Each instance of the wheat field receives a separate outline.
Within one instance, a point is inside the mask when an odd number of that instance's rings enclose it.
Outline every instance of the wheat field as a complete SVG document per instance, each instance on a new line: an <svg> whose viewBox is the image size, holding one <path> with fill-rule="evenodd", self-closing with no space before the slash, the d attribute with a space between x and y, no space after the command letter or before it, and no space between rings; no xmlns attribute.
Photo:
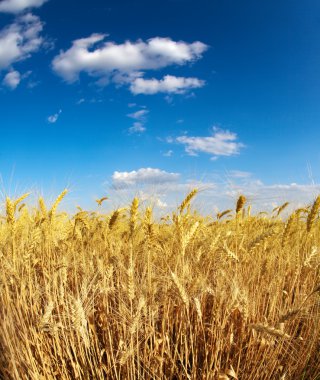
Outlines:
<svg viewBox="0 0 320 380"><path fill-rule="evenodd" d="M158 221L151 208L140 204L136 197L130 204L107 215L79 209L75 216L59 211L68 190L63 191L52 206L47 205L41 197L36 208L27 205L27 193L18 199L6 198L0 223L0 379L62 379L178 379L237 379L241 380L286 379L320 379L320 223L319 219L320 197L308 206L295 211L288 216L283 216L287 203L268 213L251 214L251 208L244 196L240 196L233 210L227 210L211 217L202 217L191 205L198 192L194 189L175 211Z"/></svg>

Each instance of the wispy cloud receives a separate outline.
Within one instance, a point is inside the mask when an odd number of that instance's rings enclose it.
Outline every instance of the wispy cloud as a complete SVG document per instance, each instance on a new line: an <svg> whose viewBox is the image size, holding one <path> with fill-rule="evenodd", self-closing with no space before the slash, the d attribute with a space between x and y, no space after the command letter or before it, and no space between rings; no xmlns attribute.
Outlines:
<svg viewBox="0 0 320 380"><path fill-rule="evenodd" d="M196 156L200 153L204 153L211 154L215 158L221 156L231 156L239 154L240 150L244 145L238 141L238 137L236 133L225 130L222 130L217 128L213 128L213 132L211 136L204 137L180 136L175 139L170 138L167 142L175 142L181 144L185 146L185 150L187 154L192 156Z"/></svg>
<svg viewBox="0 0 320 380"><path fill-rule="evenodd" d="M19 13L31 8L37 8L43 5L44 3L48 1L49 0L2 0L0 3L0 12L11 13L15 13L13 14Z"/></svg>
<svg viewBox="0 0 320 380"><path fill-rule="evenodd" d="M138 195L139 199L143 202L147 202L147 204L150 204L162 210L166 209L168 206L168 204L161 199L161 197L155 194L152 194L148 192L141 190L138 193Z"/></svg>
<svg viewBox="0 0 320 380"><path fill-rule="evenodd" d="M234 170L230 171L226 174L232 178L245 179L252 177L252 173L250 172L237 170Z"/></svg>
<svg viewBox="0 0 320 380"><path fill-rule="evenodd" d="M166 151L163 155L163 156L167 157L171 157L173 155L173 151L171 150Z"/></svg>
<svg viewBox="0 0 320 380"><path fill-rule="evenodd" d="M53 124L57 122L62 112L62 110L59 110L58 112L54 114L49 116L47 119L47 121L51 124Z"/></svg>
<svg viewBox="0 0 320 380"><path fill-rule="evenodd" d="M85 98L81 98L75 103L78 105L80 105L85 102Z"/></svg>
<svg viewBox="0 0 320 380"><path fill-rule="evenodd" d="M127 116L136 120L144 120L146 116L149 112L147 109L141 109L143 110L139 110L135 112L128 114Z"/></svg>
<svg viewBox="0 0 320 380"><path fill-rule="evenodd" d="M142 133L146 131L146 128L142 122L134 122L132 126L128 129L128 131L130 134L137 133Z"/></svg>
<svg viewBox="0 0 320 380"><path fill-rule="evenodd" d="M15 22L0 31L0 70L11 68L12 64L29 58L33 53L37 52L44 43L44 39L40 36L43 29L43 24L37 16L36 16L29 13L17 18Z"/></svg>
<svg viewBox="0 0 320 380"><path fill-rule="evenodd" d="M149 110L145 109L142 109L135 112L131 113L127 115L128 117L134 119L135 121L132 126L128 129L129 133L142 133L146 131L145 123L146 123L148 112L149 114Z"/></svg>

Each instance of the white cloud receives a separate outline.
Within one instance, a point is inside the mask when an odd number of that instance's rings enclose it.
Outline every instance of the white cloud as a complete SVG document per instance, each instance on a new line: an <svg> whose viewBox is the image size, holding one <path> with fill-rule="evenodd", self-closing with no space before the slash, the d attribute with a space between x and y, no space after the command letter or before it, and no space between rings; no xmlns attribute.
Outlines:
<svg viewBox="0 0 320 380"><path fill-rule="evenodd" d="M51 124L53 124L57 122L62 112L62 110L59 110L58 112L54 114L49 116L47 119L47 121Z"/></svg>
<svg viewBox="0 0 320 380"><path fill-rule="evenodd" d="M40 34L43 29L43 25L39 18L29 13L20 17L12 24L0 31L0 70L9 68L13 63L24 60L30 57L31 54L38 51L44 41Z"/></svg>
<svg viewBox="0 0 320 380"><path fill-rule="evenodd" d="M144 202L147 202L148 206L150 204L158 208L163 210L167 208L168 206L166 202L162 201L160 197L154 194L140 190L138 194L139 199Z"/></svg>
<svg viewBox="0 0 320 380"><path fill-rule="evenodd" d="M261 211L271 212L273 208L287 201L291 203L283 214L283 218L294 209L311 204L320 192L320 184L301 184L293 183L265 184L248 172L234 170L235 175L232 179L228 172L221 171L199 174L199 178L191 177L183 177L177 173L171 173L158 169L148 168L130 172L115 172L112 177L112 186L108 190L114 200L126 199L130 200L137 195L143 200L149 201L160 209L161 205L153 201L159 199L167 205L167 211L175 209L188 192L195 188L200 189L193 204L202 214L214 216L216 211L228 209L235 209L236 202L240 194L244 194L247 199L247 204L252 206L252 212L257 213ZM248 175L237 175L237 173L248 173Z"/></svg>
<svg viewBox="0 0 320 380"><path fill-rule="evenodd" d="M78 105L79 105L85 102L85 98L81 98L75 103Z"/></svg>
<svg viewBox="0 0 320 380"><path fill-rule="evenodd" d="M145 122L146 124L146 117L149 112L147 109L142 109L132 113L131 113L127 115L128 117L133 119L136 120L133 124L133 126L128 129L128 130L130 134L135 133L142 133L146 131Z"/></svg>
<svg viewBox="0 0 320 380"><path fill-rule="evenodd" d="M235 199L241 194L247 195L250 203L254 205L257 211L261 211L265 210L270 211L271 209L288 201L290 205L287 210L287 213L298 207L303 207L311 203L320 192L320 185L310 184L299 184L295 183L287 184L275 184L267 185L258 179L252 179L250 180L242 178L244 179L238 179L238 182L229 182L227 186L223 188L224 194L228 197Z"/></svg>
<svg viewBox="0 0 320 380"><path fill-rule="evenodd" d="M214 128L212 136L204 137L197 137L181 136L177 137L174 141L178 143L183 144L188 155L196 156L199 152L211 154L215 157L220 156L231 156L239 154L240 149L245 145L237 141L238 138L236 133L235 133ZM169 142L173 140L168 140Z"/></svg>
<svg viewBox="0 0 320 380"><path fill-rule="evenodd" d="M134 122L132 127L129 128L128 131L130 134L137 133L142 133L146 131L146 128L142 122Z"/></svg>
<svg viewBox="0 0 320 380"><path fill-rule="evenodd" d="M226 174L232 178L236 178L243 179L250 178L252 175L252 173L245 171L235 170L233 170L229 172Z"/></svg>
<svg viewBox="0 0 320 380"><path fill-rule="evenodd" d="M130 87L131 92L136 95L139 94L152 95L158 93L182 94L191 89L203 87L205 85L204 81L197 78L192 78L178 77L170 75L166 75L163 79L159 80L154 78L150 79L138 78L133 81Z"/></svg>
<svg viewBox="0 0 320 380"><path fill-rule="evenodd" d="M6 75L3 80L3 84L12 90L16 89L18 85L19 85L21 80L21 76L19 72L13 70L6 74Z"/></svg>
<svg viewBox="0 0 320 380"><path fill-rule="evenodd" d="M166 157L171 157L173 155L173 151L171 150L169 150L162 155Z"/></svg>
<svg viewBox="0 0 320 380"><path fill-rule="evenodd" d="M152 79L144 83L142 77L145 70L156 70L165 68L172 65L183 65L200 59L202 55L209 47L203 43L198 41L192 43L188 43L183 41L174 41L169 38L162 38L158 37L152 38L146 41L139 40L135 42L127 41L120 44L106 40L107 35L103 34L93 34L89 37L80 39L73 41L71 48L65 51L61 51L53 60L52 65L55 72L68 82L74 82L79 78L79 74L83 72L95 77L102 79L103 83L106 83L106 78L111 78L113 82L119 85L129 84L133 84L132 91L136 91L136 93L144 93L148 90L141 92L140 88L150 87L150 81L157 81ZM161 81L157 85L162 92L180 92L189 87L193 88L202 85L202 81L195 78L177 78L168 76L168 78ZM175 80L175 84L171 83Z"/></svg>
<svg viewBox="0 0 320 380"><path fill-rule="evenodd" d="M31 8L36 7L36 8L42 6L47 0L2 0L0 3L0 12L11 13L18 13L22 12L27 9Z"/></svg>
<svg viewBox="0 0 320 380"><path fill-rule="evenodd" d="M142 120L146 118L145 117L149 112L148 110L144 109L140 110L139 110L133 113L128 114L127 116L134 119L138 120Z"/></svg>
<svg viewBox="0 0 320 380"><path fill-rule="evenodd" d="M175 182L179 179L180 175L179 173L173 173L167 172L163 170L152 168L142 168L136 171L126 172L121 172L115 171L112 176L112 180L113 186L117 188L146 184L158 185L159 184L165 184Z"/></svg>

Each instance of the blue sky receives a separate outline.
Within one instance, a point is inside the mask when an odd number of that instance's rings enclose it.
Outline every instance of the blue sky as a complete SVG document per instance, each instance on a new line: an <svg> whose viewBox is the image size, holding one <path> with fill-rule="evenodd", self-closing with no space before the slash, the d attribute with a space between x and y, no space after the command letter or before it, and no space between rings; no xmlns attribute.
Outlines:
<svg viewBox="0 0 320 380"><path fill-rule="evenodd" d="M320 91L320 2L315 0L297 1L230 1L203 0L121 1L93 0L89 3L72 0L1 0L0 5L0 170L3 192L13 195L30 188L52 197L66 186L71 188L70 202L92 208L96 197L110 194L110 207L128 201L134 193L162 208L175 204L193 185L202 188L202 205L215 209L226 207L243 191L257 207L271 207L288 199L297 204L311 201L319 191Z"/></svg>

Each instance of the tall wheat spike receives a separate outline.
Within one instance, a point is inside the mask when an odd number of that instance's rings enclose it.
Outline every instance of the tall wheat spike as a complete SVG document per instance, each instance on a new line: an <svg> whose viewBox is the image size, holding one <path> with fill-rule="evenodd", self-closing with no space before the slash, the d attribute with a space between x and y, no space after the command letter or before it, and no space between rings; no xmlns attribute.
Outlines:
<svg viewBox="0 0 320 380"><path fill-rule="evenodd" d="M14 204L9 197L6 197L6 209L7 223L12 226L14 225L15 221L15 209Z"/></svg>
<svg viewBox="0 0 320 380"><path fill-rule="evenodd" d="M240 195L237 201L236 208L236 214L239 214L243 208L246 202L246 197L244 195Z"/></svg>
<svg viewBox="0 0 320 380"><path fill-rule="evenodd" d="M114 227L116 223L119 216L120 212L119 210L115 210L111 215L109 221L108 226L110 230Z"/></svg>
<svg viewBox="0 0 320 380"><path fill-rule="evenodd" d="M185 289L181 283L177 275L173 272L171 272L171 277L178 290L180 297L184 304L188 307L189 305L189 298Z"/></svg>
<svg viewBox="0 0 320 380"><path fill-rule="evenodd" d="M147 206L144 217L144 223L143 221L144 226L145 234L148 240L149 239L153 236L153 229L152 212L152 208Z"/></svg>
<svg viewBox="0 0 320 380"><path fill-rule="evenodd" d="M44 199L41 197L40 196L38 203L39 201L39 207L41 211L42 215L43 218L44 216L44 219L47 215L47 210Z"/></svg>
<svg viewBox="0 0 320 380"><path fill-rule="evenodd" d="M187 208L191 201L196 195L198 193L198 189L196 188L192 190L191 190L187 196L185 198L178 208L178 209L181 215L186 208Z"/></svg>
<svg viewBox="0 0 320 380"><path fill-rule="evenodd" d="M51 208L49 212L49 217L51 220L54 216L56 212L58 206L61 202L64 197L65 197L68 192L68 189L64 189L57 198Z"/></svg>
<svg viewBox="0 0 320 380"><path fill-rule="evenodd" d="M20 203L27 198L30 194L31 193L26 193L24 194L15 200L13 203L14 210L16 210L17 207L19 203Z"/></svg>
<svg viewBox="0 0 320 380"><path fill-rule="evenodd" d="M279 207L278 206L277 212L277 216L278 216L288 207L289 203L290 202L286 202L283 204Z"/></svg>
<svg viewBox="0 0 320 380"><path fill-rule="evenodd" d="M318 213L320 208L320 195L319 195L314 202L310 211L308 215L307 222L307 232L309 232L311 231L316 219Z"/></svg>
<svg viewBox="0 0 320 380"><path fill-rule="evenodd" d="M132 236L135 230L136 226L137 219L138 213L139 203L139 199L136 197L135 197L132 202L130 210L130 235Z"/></svg>

